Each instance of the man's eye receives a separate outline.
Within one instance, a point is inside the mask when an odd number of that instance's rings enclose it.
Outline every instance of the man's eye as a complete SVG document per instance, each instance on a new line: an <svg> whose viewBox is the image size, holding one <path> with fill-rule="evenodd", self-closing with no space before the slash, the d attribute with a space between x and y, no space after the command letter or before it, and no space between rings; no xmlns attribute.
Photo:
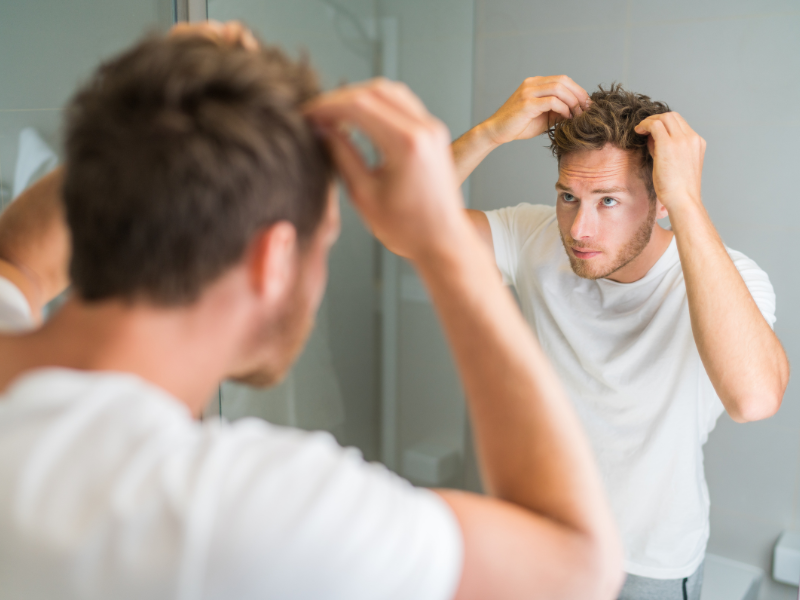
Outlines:
<svg viewBox="0 0 800 600"><path fill-rule="evenodd" d="M568 193L564 193L562 197L565 202L573 202L575 199L573 195Z"/></svg>
<svg viewBox="0 0 800 600"><path fill-rule="evenodd" d="M603 206L610 207L614 206L619 203L618 202L618 201L612 198L605 198L602 200Z"/></svg>

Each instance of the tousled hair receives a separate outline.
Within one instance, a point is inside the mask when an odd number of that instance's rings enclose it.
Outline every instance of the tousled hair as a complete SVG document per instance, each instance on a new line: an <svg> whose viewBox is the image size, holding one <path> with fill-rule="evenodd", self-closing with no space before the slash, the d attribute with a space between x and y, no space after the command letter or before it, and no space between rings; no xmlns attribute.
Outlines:
<svg viewBox="0 0 800 600"><path fill-rule="evenodd" d="M619 84L612 84L607 90L601 85L598 90L591 94L592 103L581 115L561 121L549 129L548 133L551 143L550 147L553 154L560 162L561 158L570 153L582 150L598 150L609 144L626 151L634 153L641 162L643 178L651 199L655 200L656 196L652 179L653 161L647 146L647 136L637 134L634 129L641 121L652 115L664 113L670 110L666 103L651 100L648 96L627 91Z"/></svg>
<svg viewBox="0 0 800 600"><path fill-rule="evenodd" d="M331 161L323 143L302 115L301 106L320 92L316 76L305 60L293 61L275 47L261 46L257 51L219 43L200 36L158 36L151 36L99 68L89 82L71 99L66 116L66 177L64 187L65 206L73 244L70 273L75 293L85 301L112 299L145 300L161 305L186 305L198 299L204 288L240 260L257 232L283 219L295 225L301 243L309 239L322 220L332 173Z"/></svg>

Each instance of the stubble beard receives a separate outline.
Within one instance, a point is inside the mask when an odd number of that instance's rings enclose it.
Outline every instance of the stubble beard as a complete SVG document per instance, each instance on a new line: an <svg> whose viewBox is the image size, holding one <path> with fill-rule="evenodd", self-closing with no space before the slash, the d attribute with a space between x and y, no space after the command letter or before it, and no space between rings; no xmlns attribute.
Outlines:
<svg viewBox="0 0 800 600"><path fill-rule="evenodd" d="M632 238L619 252L613 264L602 272L594 272L590 265L592 261L575 258L568 249L576 245L574 240L565 238L564 234L560 232L561 239L570 262L573 272L578 276L585 279L594 280L606 278L624 267L637 258L644 250L650 241L655 225L656 202L651 201L648 215Z"/></svg>
<svg viewBox="0 0 800 600"><path fill-rule="evenodd" d="M314 314L310 313L307 300L297 287L280 315L260 327L256 337L255 346L265 348L272 345L271 359L264 361L259 365L244 372L231 375L230 380L256 388L268 388L278 384L284 379L301 353L314 325Z"/></svg>

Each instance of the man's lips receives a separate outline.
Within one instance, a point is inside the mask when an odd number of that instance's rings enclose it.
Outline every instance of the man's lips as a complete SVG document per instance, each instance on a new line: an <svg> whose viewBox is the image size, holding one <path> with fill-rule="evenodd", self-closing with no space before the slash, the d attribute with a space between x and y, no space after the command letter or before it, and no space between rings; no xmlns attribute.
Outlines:
<svg viewBox="0 0 800 600"><path fill-rule="evenodd" d="M580 259L589 259L600 255L602 252L588 249L580 249L573 247L571 249L575 256Z"/></svg>

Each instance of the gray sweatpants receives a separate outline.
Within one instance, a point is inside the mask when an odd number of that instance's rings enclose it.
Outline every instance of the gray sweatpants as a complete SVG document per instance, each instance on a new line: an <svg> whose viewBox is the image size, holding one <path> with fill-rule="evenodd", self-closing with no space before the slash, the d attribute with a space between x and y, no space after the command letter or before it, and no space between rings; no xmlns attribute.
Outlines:
<svg viewBox="0 0 800 600"><path fill-rule="evenodd" d="M629 574L618 597L618 600L700 600L703 578L704 563L688 578L663 580L647 578Z"/></svg>

